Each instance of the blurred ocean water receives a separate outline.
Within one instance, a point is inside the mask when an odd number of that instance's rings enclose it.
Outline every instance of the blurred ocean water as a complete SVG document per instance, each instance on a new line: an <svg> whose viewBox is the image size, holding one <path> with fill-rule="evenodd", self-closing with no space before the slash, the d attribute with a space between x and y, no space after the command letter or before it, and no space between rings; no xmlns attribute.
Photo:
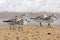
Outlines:
<svg viewBox="0 0 60 40"><path fill-rule="evenodd" d="M27 19L31 22L28 24L33 25L39 25L39 22L33 21L35 20ZM12 19L10 18L1 18L0 21L0 25L4 24L8 24L3 22L5 20L7 20ZM58 19L52 23L50 24L56 25L60 25L60 19ZM42 23L43 25L47 25L47 23L43 22Z"/></svg>

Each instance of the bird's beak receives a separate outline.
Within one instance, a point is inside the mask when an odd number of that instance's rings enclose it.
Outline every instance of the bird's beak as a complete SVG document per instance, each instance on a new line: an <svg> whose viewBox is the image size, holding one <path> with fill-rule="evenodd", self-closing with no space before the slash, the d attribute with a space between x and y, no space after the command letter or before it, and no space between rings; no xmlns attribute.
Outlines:
<svg viewBox="0 0 60 40"><path fill-rule="evenodd" d="M54 17L57 19L57 17L55 15Z"/></svg>

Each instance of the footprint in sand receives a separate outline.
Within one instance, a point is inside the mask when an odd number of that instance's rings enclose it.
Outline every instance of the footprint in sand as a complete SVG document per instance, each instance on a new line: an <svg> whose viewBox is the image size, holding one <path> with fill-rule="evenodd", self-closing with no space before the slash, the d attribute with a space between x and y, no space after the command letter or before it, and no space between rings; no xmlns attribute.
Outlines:
<svg viewBox="0 0 60 40"><path fill-rule="evenodd" d="M8 33L8 35L11 35L11 33Z"/></svg>

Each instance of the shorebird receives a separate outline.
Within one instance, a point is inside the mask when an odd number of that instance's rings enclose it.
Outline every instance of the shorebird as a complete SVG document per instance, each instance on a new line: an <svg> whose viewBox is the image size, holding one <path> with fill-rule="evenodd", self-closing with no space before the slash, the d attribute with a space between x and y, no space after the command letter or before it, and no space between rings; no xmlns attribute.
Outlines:
<svg viewBox="0 0 60 40"><path fill-rule="evenodd" d="M29 18L32 19L35 21L40 22L40 26L42 27L42 26L41 22L45 22L48 23L48 26L51 27L50 23L54 22L55 19L57 19L56 15L52 14L54 15L46 16L44 13L44 16L38 16L34 18Z"/></svg>
<svg viewBox="0 0 60 40"><path fill-rule="evenodd" d="M47 17L46 13L45 15L44 13L43 15L32 18L29 19L32 19L37 22L40 22L40 26L42 27L41 21L42 22L44 21L40 20Z"/></svg>
<svg viewBox="0 0 60 40"><path fill-rule="evenodd" d="M28 18L27 13L20 15L19 18L26 19Z"/></svg>
<svg viewBox="0 0 60 40"><path fill-rule="evenodd" d="M15 30L14 25L17 25L15 24L19 21L18 18L13 18L13 19L2 21L8 23L10 26L10 28L11 30L13 25L13 30L14 28ZM17 17L16 15L15 17Z"/></svg>
<svg viewBox="0 0 60 40"><path fill-rule="evenodd" d="M21 26L24 25L24 22L28 22L29 22L29 21L21 19L20 20L20 21L8 20L2 22L6 22L10 25L10 29L12 29L12 25L14 30L15 30L14 26L17 25L19 26L18 29L19 30L20 30L20 26L22 31L23 31L23 28ZM28 23L26 23L26 24L27 24Z"/></svg>
<svg viewBox="0 0 60 40"><path fill-rule="evenodd" d="M29 22L26 17L26 19L22 18L24 17L21 18L17 16L15 16L15 18L8 20L2 22L6 22L10 25L10 29L13 29L11 27L12 25L14 30L15 29L14 26L17 25L21 26L22 25L27 24L27 22ZM18 29L20 28L19 26ZM22 27L21 28L22 30Z"/></svg>

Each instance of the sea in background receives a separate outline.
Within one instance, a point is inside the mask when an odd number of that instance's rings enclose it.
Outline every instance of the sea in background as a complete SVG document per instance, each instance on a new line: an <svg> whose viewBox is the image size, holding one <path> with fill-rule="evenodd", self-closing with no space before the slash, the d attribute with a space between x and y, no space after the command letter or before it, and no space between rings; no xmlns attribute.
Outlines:
<svg viewBox="0 0 60 40"><path fill-rule="evenodd" d="M31 22L27 24L35 25L39 25L39 22L33 21L35 20L27 19ZM3 18L1 19L0 20L0 25L4 24L8 24L3 22L4 20L8 20L12 18ZM58 19L52 23L50 24L56 25L60 25L60 19ZM44 23L44 25L48 23L42 22L43 25Z"/></svg>
<svg viewBox="0 0 60 40"><path fill-rule="evenodd" d="M3 21L8 20L17 15L18 16L22 14L18 13L7 13L3 14L5 13L0 13L1 17L0 15L0 25L6 24L8 24L3 22ZM34 25L39 25L39 22L37 22L31 19L29 19L31 17L34 17L39 15L41 14L36 13L38 14L30 14L32 13L28 14L28 16L28 20L31 22L27 24ZM60 14L58 14L57 17L56 21L55 21L52 23L50 24L55 25L60 25ZM42 23L43 25L47 25L47 23L43 22ZM49 13L49 15L50 15L50 14Z"/></svg>

